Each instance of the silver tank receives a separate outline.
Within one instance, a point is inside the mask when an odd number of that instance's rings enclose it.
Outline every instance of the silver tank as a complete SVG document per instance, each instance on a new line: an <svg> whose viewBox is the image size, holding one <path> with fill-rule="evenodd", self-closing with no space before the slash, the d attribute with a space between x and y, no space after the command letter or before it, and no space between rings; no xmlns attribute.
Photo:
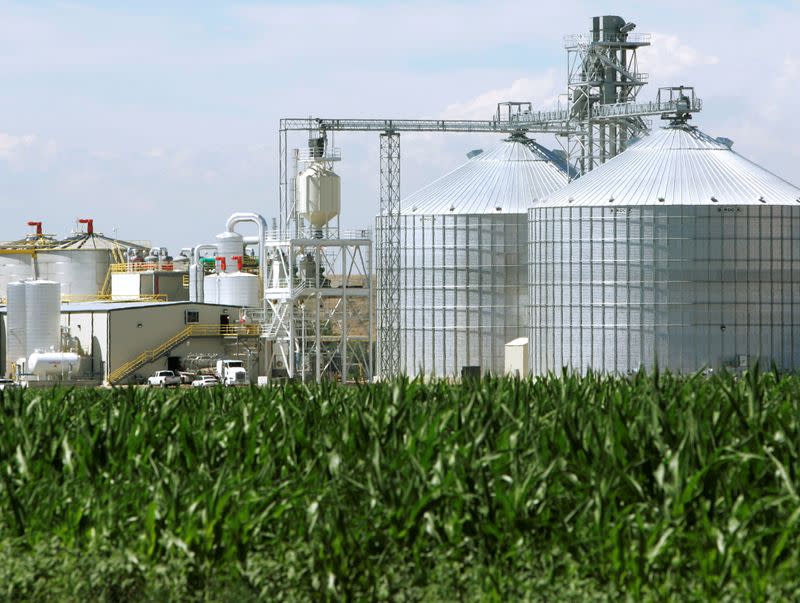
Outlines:
<svg viewBox="0 0 800 603"><path fill-rule="evenodd" d="M677 124L653 132L621 154L529 210L531 312L530 365L534 374L570 369L621 373L656 367L687 373L707 368L744 368L759 360L764 366L774 362L784 370L800 366L800 190L733 152L729 147L685 125Z"/></svg>
<svg viewBox="0 0 800 603"><path fill-rule="evenodd" d="M566 184L568 178L549 152L527 138L511 138L492 150L479 154L452 172L404 200L401 213L401 269L400 286L401 370L410 375L458 376L464 366L478 366L482 372L503 372L505 343L525 334L527 325L528 288L527 279L527 225L526 208L550 192ZM378 234L386 224L380 215L377 219Z"/></svg>

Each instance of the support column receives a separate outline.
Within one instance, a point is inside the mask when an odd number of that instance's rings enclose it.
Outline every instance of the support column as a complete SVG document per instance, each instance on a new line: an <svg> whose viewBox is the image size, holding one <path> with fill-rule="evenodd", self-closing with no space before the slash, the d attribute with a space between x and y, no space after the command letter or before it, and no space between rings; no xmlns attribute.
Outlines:
<svg viewBox="0 0 800 603"><path fill-rule="evenodd" d="M400 137L398 132L387 131L380 134L380 215L383 226L379 229L378 252L378 341L379 373L384 378L390 378L399 374L400 370Z"/></svg>

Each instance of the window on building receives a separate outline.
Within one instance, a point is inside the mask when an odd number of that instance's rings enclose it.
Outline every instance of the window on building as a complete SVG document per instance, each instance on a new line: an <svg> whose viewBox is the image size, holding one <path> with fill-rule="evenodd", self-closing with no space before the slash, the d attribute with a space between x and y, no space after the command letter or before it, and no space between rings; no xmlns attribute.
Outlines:
<svg viewBox="0 0 800 603"><path fill-rule="evenodd" d="M185 323L188 324L195 323L199 323L199 311L187 310L185 314Z"/></svg>

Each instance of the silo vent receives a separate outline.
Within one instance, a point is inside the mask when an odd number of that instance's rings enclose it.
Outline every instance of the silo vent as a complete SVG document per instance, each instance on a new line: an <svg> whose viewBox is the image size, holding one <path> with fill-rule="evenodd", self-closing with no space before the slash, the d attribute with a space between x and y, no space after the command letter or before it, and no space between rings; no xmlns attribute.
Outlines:
<svg viewBox="0 0 800 603"><path fill-rule="evenodd" d="M664 203L665 202L665 198L663 197L659 197L658 200L660 203Z"/></svg>
<svg viewBox="0 0 800 603"><path fill-rule="evenodd" d="M614 198L613 196L609 198L609 203L613 203L614 202Z"/></svg>
<svg viewBox="0 0 800 603"><path fill-rule="evenodd" d="M718 199L714 196L711 197L711 202L716 203L718 202Z"/></svg>
<svg viewBox="0 0 800 603"><path fill-rule="evenodd" d="M468 159L472 159L477 156L483 153L483 149L475 149L470 151L466 154L467 158Z"/></svg>
<svg viewBox="0 0 800 603"><path fill-rule="evenodd" d="M453 205L452 205L449 207L449 211L453 212L455 210L455 206Z"/></svg>
<svg viewBox="0 0 800 603"><path fill-rule="evenodd" d="M759 198L759 202L766 204L767 202L763 196L760 196Z"/></svg>
<svg viewBox="0 0 800 603"><path fill-rule="evenodd" d="M572 203L574 202L574 198L573 197L569 197L568 199L568 203ZM798 202L800 202L800 199L798 199Z"/></svg>
<svg viewBox="0 0 800 603"><path fill-rule="evenodd" d="M800 198L797 198L796 201L798 203L800 203Z"/></svg>
<svg viewBox="0 0 800 603"><path fill-rule="evenodd" d="M418 208L416 207L418 206L412 206L411 211L416 212Z"/></svg>
<svg viewBox="0 0 800 603"><path fill-rule="evenodd" d="M496 205L495 210L499 212L500 211L502 211L502 207L501 206L497 206Z"/></svg>

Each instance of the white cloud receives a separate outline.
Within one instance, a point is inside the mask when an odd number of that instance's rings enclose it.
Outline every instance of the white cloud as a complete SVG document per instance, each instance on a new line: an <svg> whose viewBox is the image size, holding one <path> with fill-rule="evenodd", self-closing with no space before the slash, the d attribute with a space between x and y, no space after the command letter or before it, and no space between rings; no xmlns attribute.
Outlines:
<svg viewBox="0 0 800 603"><path fill-rule="evenodd" d="M30 134L18 136L0 132L0 159L8 160L24 149L29 148L36 144L37 140L36 136Z"/></svg>
<svg viewBox="0 0 800 603"><path fill-rule="evenodd" d="M559 94L564 91L558 88L558 77L554 69L550 69L538 77L516 79L507 87L488 90L468 100L448 105L440 117L451 119L489 119L495 114L498 102L511 101L533 102L534 110L549 109L556 106Z"/></svg>
<svg viewBox="0 0 800 603"><path fill-rule="evenodd" d="M704 66L717 65L720 61L719 57L705 53L682 41L678 36L664 33L653 33L650 47L642 50L640 60L643 71L648 71L663 80L673 77L690 73L693 68Z"/></svg>

